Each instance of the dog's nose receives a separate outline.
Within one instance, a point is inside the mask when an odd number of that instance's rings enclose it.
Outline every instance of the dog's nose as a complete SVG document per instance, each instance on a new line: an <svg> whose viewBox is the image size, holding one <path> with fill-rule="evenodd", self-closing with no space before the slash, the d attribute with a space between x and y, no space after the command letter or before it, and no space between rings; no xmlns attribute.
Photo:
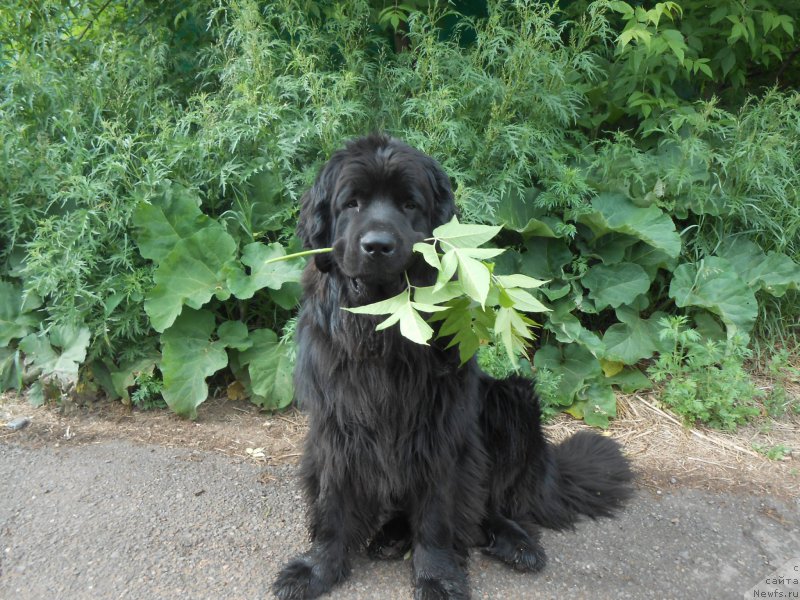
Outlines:
<svg viewBox="0 0 800 600"><path fill-rule="evenodd" d="M396 248L396 243L394 237L389 233L382 231L369 231L361 239L360 245L363 252L371 257L376 258L388 257L393 254Z"/></svg>

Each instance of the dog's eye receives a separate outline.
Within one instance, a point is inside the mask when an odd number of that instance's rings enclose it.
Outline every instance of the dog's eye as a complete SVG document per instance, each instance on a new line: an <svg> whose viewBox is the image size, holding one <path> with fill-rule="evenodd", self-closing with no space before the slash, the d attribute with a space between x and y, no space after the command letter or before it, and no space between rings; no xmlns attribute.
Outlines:
<svg viewBox="0 0 800 600"><path fill-rule="evenodd" d="M344 204L344 208L347 209L351 209L358 208L358 201L355 199L350 199Z"/></svg>
<svg viewBox="0 0 800 600"><path fill-rule="evenodd" d="M413 210L417 209L417 205L415 202L411 201L406 201L403 206L404 209L409 210Z"/></svg>

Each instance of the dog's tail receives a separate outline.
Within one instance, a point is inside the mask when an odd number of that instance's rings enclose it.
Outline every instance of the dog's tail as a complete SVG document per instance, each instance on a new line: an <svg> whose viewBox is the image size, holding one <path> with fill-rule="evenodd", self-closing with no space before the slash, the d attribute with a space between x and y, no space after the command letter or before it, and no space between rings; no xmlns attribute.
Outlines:
<svg viewBox="0 0 800 600"><path fill-rule="evenodd" d="M581 515L593 518L613 516L632 495L634 474L618 443L612 439L592 431L581 431L555 446L546 440L540 425L541 414L538 399L533 392L531 381L514 376L501 380L496 380L484 375L482 381L485 401L483 423L487 449L492 463L490 490L492 503L503 512L521 518L529 519L545 527L556 529L571 528Z"/></svg>
<svg viewBox="0 0 800 600"><path fill-rule="evenodd" d="M581 514L594 519L600 517L611 517L632 495L633 472L618 443L612 439L590 431L581 431L557 445L548 445L549 455L545 461L544 477L538 482L531 507L531 515L536 522L548 528L561 529L573 526Z"/></svg>

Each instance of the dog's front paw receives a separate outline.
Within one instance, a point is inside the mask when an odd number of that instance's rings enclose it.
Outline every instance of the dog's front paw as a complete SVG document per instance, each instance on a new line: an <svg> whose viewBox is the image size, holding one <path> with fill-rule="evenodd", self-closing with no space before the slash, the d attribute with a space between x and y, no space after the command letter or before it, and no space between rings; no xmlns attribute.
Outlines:
<svg viewBox="0 0 800 600"><path fill-rule="evenodd" d="M468 600L470 596L468 582L465 567L466 554L459 553L452 549L433 549L420 546L414 548L413 562L414 574L414 600Z"/></svg>
<svg viewBox="0 0 800 600"><path fill-rule="evenodd" d="M337 583L347 576L348 570L345 564L338 565L324 564L307 555L293 559L282 569L272 587L273 594L281 600L305 600L315 598L327 592Z"/></svg>
<svg viewBox="0 0 800 600"><path fill-rule="evenodd" d="M414 600L469 600L469 591L466 578L453 580L446 579L420 578L416 584L414 592Z"/></svg>
<svg viewBox="0 0 800 600"><path fill-rule="evenodd" d="M533 541L524 542L520 541L509 543L509 540L502 540L503 544L496 541L481 550L486 554L502 561L516 570L524 572L537 572L543 569L546 565L547 560L546 555L542 547Z"/></svg>

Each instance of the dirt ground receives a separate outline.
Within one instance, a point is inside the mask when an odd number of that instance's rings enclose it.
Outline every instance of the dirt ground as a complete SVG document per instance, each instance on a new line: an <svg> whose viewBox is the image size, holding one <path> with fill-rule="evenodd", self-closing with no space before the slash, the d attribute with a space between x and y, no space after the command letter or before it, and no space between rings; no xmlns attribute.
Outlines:
<svg viewBox="0 0 800 600"><path fill-rule="evenodd" d="M301 413L264 414L244 401L212 399L201 406L197 422L183 421L167 411L142 412L109 402L34 409L13 395L0 399L0 597L21 600L94 600L98 598L240 600L270 597L270 587L283 563L308 548L302 494L294 467L301 453L306 424ZM473 549L468 566L473 598L482 600L576 598L596 600L680 599L753 597L752 585L771 585L773 575L800 563L800 478L798 471L800 428L796 420L762 421L732 434L685 428L650 396L620 397L619 415L607 433L622 441L638 472L636 496L617 518L580 522L573 532L542 531L542 542L550 558L546 570L536 575L515 573ZM352 576L328 597L338 600L397 600L411 597L408 561L372 561L357 553ZM546 425L549 436L556 440L586 425L562 415ZM754 442L768 448L780 444L795 449L783 460L769 460L751 448ZM21 417L30 417L28 426L13 432L3 425Z"/></svg>
<svg viewBox="0 0 800 600"><path fill-rule="evenodd" d="M800 497L800 417L787 416L780 420L763 418L733 433L700 428L687 428L677 418L660 408L655 394L619 397L618 415L606 433L622 442L639 475L639 485L654 490L678 485L695 489L767 493L787 498ZM186 421L165 410L139 411L115 402L97 401L81 406L33 408L14 394L0 395L0 425L22 416L30 417L30 424L22 431L10 431L0 426L0 440L38 447L47 445L64 446L91 444L113 439L172 448L203 450L270 466L295 465L301 454L306 427L304 415L296 410L274 414L263 413L247 401L213 397L201 405L197 421ZM549 438L557 440L587 426L565 415L558 415L545 426ZM782 459L770 460L753 448L772 448L780 445L791 450Z"/></svg>

